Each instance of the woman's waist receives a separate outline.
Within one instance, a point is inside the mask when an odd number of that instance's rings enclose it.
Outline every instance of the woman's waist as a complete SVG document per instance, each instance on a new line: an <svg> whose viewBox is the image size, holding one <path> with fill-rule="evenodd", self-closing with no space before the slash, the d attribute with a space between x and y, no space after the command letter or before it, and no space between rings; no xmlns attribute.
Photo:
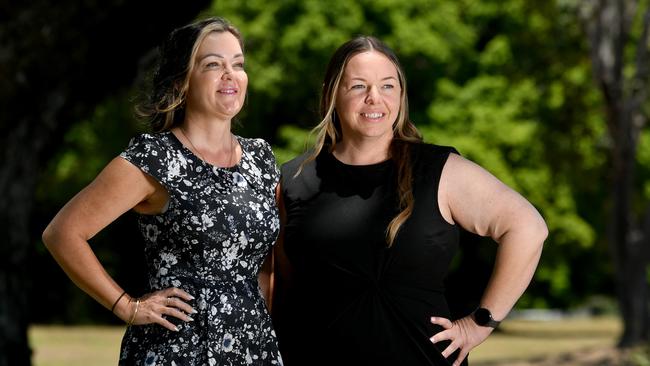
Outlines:
<svg viewBox="0 0 650 366"><path fill-rule="evenodd" d="M163 276L150 276L149 281L150 290L154 291L172 287L176 287L188 291L192 296L197 296L191 292L202 291L209 291L215 293L233 293L255 295L256 297L259 293L257 276L250 274L207 274L182 272L171 272Z"/></svg>

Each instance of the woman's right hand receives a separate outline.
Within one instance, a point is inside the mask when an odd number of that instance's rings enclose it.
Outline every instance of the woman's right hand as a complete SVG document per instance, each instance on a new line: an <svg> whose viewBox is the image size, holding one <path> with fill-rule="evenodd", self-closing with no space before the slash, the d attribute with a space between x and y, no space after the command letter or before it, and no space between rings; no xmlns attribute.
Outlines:
<svg viewBox="0 0 650 366"><path fill-rule="evenodd" d="M178 328L163 316L170 316L188 322L194 320L187 314L195 314L197 311L185 301L192 301L194 297L186 292L178 288L171 287L166 289L146 294L139 298L132 298L127 302L123 301L120 307L116 309L116 315L129 324L136 325L140 325L156 323L172 331L178 331Z"/></svg>

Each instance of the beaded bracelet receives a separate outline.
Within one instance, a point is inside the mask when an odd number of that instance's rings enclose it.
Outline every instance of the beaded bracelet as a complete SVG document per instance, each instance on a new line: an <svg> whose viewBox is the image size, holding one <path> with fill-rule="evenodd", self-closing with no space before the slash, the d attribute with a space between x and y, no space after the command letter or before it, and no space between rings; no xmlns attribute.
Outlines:
<svg viewBox="0 0 650 366"><path fill-rule="evenodd" d="M114 313L114 310L117 304L120 300L126 293L126 291L125 291L116 299L111 308L111 312Z"/></svg>
<svg viewBox="0 0 650 366"><path fill-rule="evenodd" d="M128 326L132 325L135 319L136 315L137 314L140 302L140 299L137 299L136 302L136 306L133 314L131 318L127 324Z"/></svg>

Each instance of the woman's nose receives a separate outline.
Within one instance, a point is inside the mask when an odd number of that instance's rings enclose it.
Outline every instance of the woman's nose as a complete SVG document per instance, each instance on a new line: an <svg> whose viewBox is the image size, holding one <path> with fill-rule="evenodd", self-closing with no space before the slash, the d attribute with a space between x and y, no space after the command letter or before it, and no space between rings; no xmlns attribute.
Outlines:
<svg viewBox="0 0 650 366"><path fill-rule="evenodd" d="M233 70L231 65L225 65L223 70L224 70L222 77L222 79L229 79L233 76L232 75Z"/></svg>
<svg viewBox="0 0 650 366"><path fill-rule="evenodd" d="M374 104L378 102L379 98L379 93L376 86L372 86L370 87L369 87L367 95L365 101L368 104Z"/></svg>

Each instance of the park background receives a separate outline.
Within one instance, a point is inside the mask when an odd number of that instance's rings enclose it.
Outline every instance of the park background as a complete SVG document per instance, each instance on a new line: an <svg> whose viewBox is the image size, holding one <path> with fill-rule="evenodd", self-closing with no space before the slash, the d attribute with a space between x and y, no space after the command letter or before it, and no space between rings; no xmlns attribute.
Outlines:
<svg viewBox="0 0 650 366"><path fill-rule="evenodd" d="M453 146L529 199L545 217L550 231L534 281L516 306L511 325L493 336L500 342L519 334L518 356L499 352L484 364L502 365L510 361L542 362L540 354L552 357L548 364L579 364L578 359L554 354L566 351L552 341L607 349L597 364L650 364L647 347L650 331L648 288L650 247L650 132L646 126L648 116L650 0L415 0L311 1L283 0L147 1L35 0L14 4L0 2L0 236L0 365L73 365L72 360L88 352L95 360L77 364L101 365L99 351L81 343L97 336L112 363L116 361L122 329L118 319L74 286L50 256L40 240L40 233L60 207L84 186L146 126L134 117L133 106L150 79L158 45L171 29L205 16L220 15L234 23L244 33L249 89L246 103L234 132L246 137L262 137L271 142L280 164L303 151L309 130L318 122L318 98L326 63L336 47L356 34L377 35L396 51L407 74L410 115L429 143ZM142 248L133 213L126 214L90 241L93 249L116 281L130 293L141 294L145 284ZM464 232L459 253L448 278L448 295L457 317L474 309L489 275L496 244ZM602 343L576 341L581 335L592 340L603 334ZM49 364L41 349L56 350ZM611 357L618 344L624 356ZM110 341L100 337L105 330L111 334Z"/></svg>

